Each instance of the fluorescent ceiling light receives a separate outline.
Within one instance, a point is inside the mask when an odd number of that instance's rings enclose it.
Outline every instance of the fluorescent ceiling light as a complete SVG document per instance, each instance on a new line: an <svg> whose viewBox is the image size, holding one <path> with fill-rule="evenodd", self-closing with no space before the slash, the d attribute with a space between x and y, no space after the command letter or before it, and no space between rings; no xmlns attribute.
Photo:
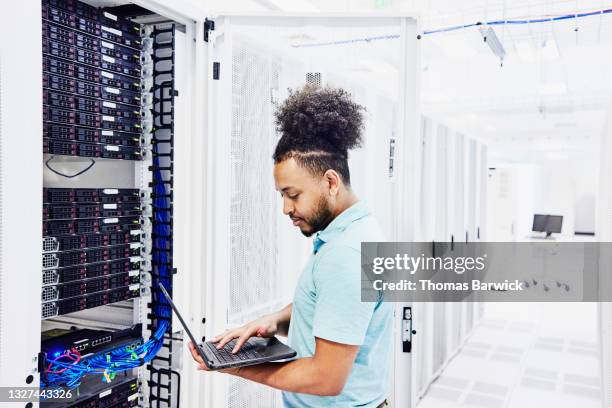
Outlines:
<svg viewBox="0 0 612 408"><path fill-rule="evenodd" d="M495 56L497 56L502 62L506 54L505 48L499 39L493 28L494 27L487 26L479 28L479 30L484 40L491 50Z"/></svg>

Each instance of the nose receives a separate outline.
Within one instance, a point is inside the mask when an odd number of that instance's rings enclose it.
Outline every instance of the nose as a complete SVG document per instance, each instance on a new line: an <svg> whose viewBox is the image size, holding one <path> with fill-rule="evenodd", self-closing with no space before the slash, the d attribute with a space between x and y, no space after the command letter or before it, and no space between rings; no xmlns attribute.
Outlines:
<svg viewBox="0 0 612 408"><path fill-rule="evenodd" d="M283 213L290 216L294 211L294 207L292 203L288 198L284 197L283 198Z"/></svg>

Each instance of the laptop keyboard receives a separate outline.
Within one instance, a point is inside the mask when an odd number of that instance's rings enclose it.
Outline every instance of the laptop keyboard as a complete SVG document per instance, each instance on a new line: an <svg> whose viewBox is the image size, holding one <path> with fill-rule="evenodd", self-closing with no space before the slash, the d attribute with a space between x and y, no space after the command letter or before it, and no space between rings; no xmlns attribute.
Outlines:
<svg viewBox="0 0 612 408"><path fill-rule="evenodd" d="M233 354L232 351L235 345L236 340L231 340L221 349L217 349L215 344L210 344L210 348L215 355L219 361L229 363L239 361L254 359L263 357L260 353L255 350L253 346L247 341L241 348L237 353Z"/></svg>

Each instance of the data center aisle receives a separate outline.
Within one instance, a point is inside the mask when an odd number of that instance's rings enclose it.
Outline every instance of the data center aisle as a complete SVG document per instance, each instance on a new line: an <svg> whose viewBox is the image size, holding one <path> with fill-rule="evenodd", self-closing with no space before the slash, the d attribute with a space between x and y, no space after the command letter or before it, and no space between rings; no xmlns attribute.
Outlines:
<svg viewBox="0 0 612 408"><path fill-rule="evenodd" d="M597 338L597 305L593 303L558 303L524 304L508 303L504 304L487 304L487 313L461 350L432 385L418 405L419 408L474 407L491 408L538 408L545 405L557 408L601 408L601 392Z"/></svg>

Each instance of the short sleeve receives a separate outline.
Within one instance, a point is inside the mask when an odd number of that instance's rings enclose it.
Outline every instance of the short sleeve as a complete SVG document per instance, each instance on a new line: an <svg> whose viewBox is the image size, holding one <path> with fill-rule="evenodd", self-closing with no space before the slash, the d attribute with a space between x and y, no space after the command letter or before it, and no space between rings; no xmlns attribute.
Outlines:
<svg viewBox="0 0 612 408"><path fill-rule="evenodd" d="M328 247L314 266L313 277L317 295L313 323L313 335L334 342L351 345L362 345L373 314L375 303L369 302L361 302L361 259L359 250L346 246Z"/></svg>

